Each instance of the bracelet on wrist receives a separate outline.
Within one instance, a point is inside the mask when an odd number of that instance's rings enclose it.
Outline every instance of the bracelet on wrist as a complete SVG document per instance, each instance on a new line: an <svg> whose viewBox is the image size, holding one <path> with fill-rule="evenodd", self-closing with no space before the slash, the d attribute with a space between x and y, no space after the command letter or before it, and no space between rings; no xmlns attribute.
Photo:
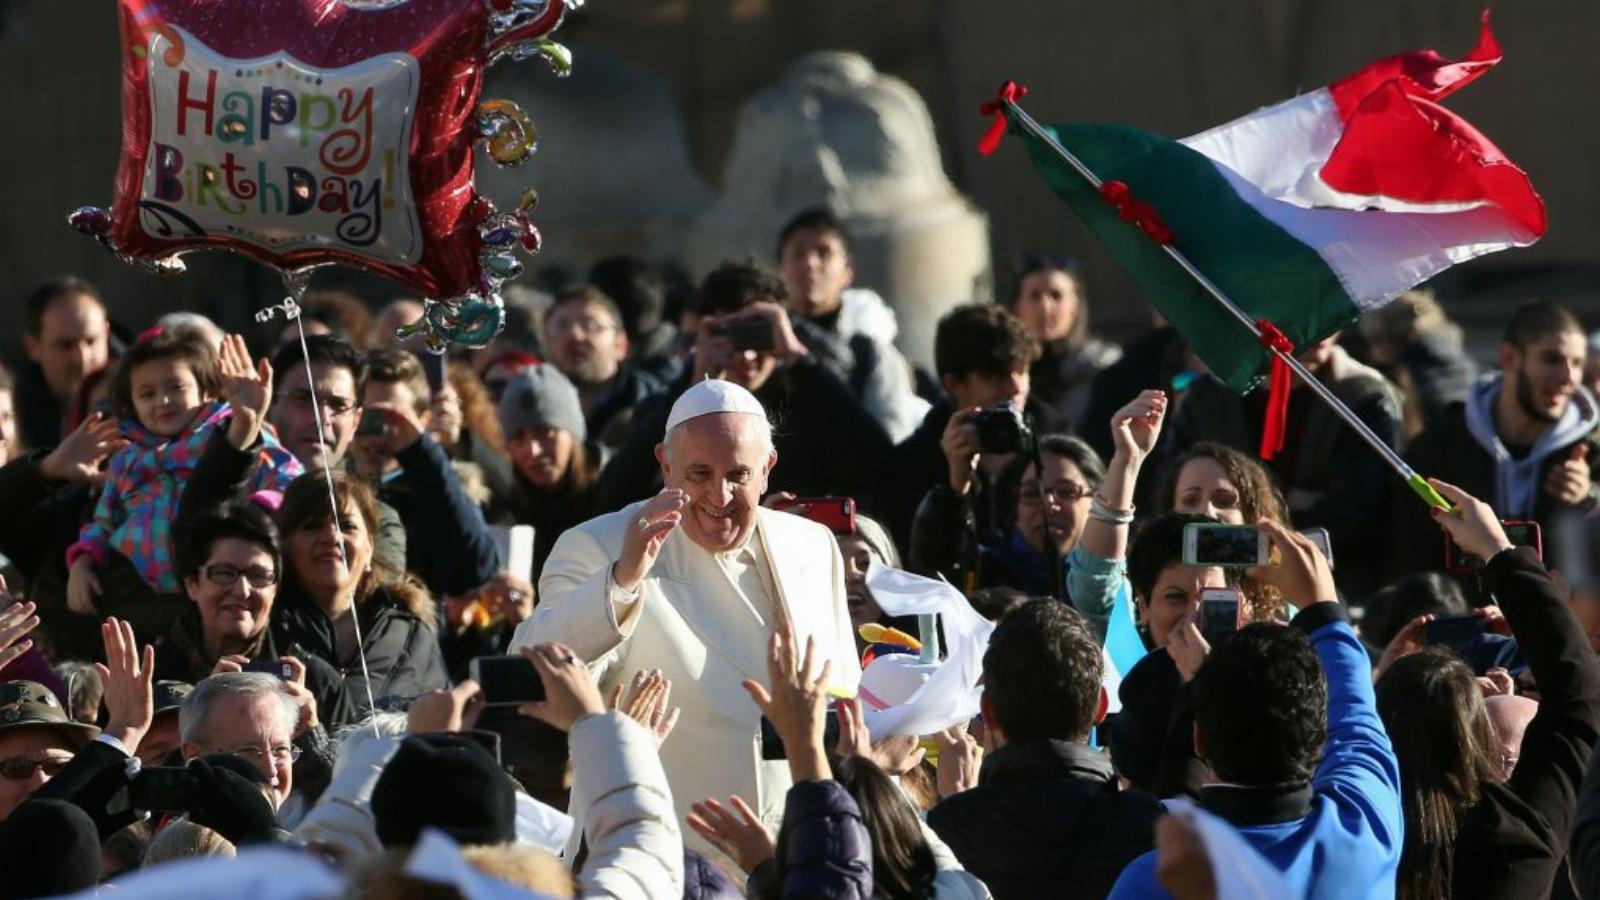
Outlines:
<svg viewBox="0 0 1600 900"><path fill-rule="evenodd" d="M1132 506L1126 509L1119 509L1108 504L1097 494L1091 498L1090 517L1107 523L1119 525L1127 525L1133 523L1135 510Z"/></svg>

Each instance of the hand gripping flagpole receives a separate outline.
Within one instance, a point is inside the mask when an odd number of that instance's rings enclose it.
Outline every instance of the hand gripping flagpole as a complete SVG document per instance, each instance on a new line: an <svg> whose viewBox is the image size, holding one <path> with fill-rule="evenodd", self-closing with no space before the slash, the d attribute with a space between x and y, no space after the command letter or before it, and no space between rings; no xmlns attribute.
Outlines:
<svg viewBox="0 0 1600 900"><path fill-rule="evenodd" d="M1131 197L1125 184L1102 180L1016 103L1026 94L1026 88L1008 80L1002 87L996 98L983 106L982 114L998 116L980 144L980 152L993 151L1004 131L1003 112L1014 123L1043 142L1122 213L1123 217L1134 223L1207 293L1214 299L1284 365L1295 374L1377 453L1424 501L1440 509L1449 510L1453 507L1392 448L1380 438L1292 354L1292 347L1275 328L1266 331L1173 245L1171 233L1151 208Z"/></svg>

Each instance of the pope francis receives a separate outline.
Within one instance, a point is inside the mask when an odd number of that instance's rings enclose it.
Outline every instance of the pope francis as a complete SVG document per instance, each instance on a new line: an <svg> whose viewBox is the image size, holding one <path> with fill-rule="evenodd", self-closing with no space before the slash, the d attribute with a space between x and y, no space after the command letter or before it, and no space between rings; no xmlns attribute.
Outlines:
<svg viewBox="0 0 1600 900"><path fill-rule="evenodd" d="M860 676L845 598L843 566L834 538L825 527L793 515L762 508L760 500L777 459L765 410L750 392L725 380L706 380L684 392L671 409L662 443L655 448L666 488L657 496L573 527L557 540L542 572L539 606L515 633L513 648L556 640L574 649L590 666L605 693L638 670L658 669L671 680L682 717L660 750L681 824L693 802L735 794L754 800L762 820L776 829L790 781L784 761L762 761L758 709L740 685L747 679L766 685L767 638L787 620L801 645L813 639L818 661L831 660L832 691L853 697ZM686 836L697 849L708 848L691 833Z"/></svg>

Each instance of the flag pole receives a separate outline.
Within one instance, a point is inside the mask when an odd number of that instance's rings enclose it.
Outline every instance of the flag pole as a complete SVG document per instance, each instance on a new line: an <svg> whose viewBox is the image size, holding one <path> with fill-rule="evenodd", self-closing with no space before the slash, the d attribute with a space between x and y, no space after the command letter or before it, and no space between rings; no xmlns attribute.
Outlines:
<svg viewBox="0 0 1600 900"><path fill-rule="evenodd" d="M1379 437L1291 353L1265 344L1266 348L1286 365L1399 475L1424 501L1437 508L1449 510L1452 506L1391 447ZM1099 177L1017 104L1012 97L1003 95L998 99L1015 123L1043 142L1093 187L1099 191L1104 182ZM1256 338L1262 338L1262 331L1253 318L1243 310L1171 243L1157 243L1159 247L1203 289Z"/></svg>

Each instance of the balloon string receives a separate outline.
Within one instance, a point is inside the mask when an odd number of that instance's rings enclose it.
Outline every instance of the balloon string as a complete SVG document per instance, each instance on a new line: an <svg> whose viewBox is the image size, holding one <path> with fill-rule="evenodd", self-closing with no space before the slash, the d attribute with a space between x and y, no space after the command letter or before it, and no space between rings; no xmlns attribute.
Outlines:
<svg viewBox="0 0 1600 900"><path fill-rule="evenodd" d="M350 568L344 545L344 535L332 472L329 449L324 436L324 422L320 406L300 307L309 279L309 272L305 271L284 272L284 281L295 307L294 318L306 373L308 390L317 427L316 432L329 501L329 509L336 532L336 542L341 566L349 574ZM368 707L369 718L375 737L382 737L377 724L376 706L366 659L357 606L352 604L349 614L352 621Z"/></svg>

